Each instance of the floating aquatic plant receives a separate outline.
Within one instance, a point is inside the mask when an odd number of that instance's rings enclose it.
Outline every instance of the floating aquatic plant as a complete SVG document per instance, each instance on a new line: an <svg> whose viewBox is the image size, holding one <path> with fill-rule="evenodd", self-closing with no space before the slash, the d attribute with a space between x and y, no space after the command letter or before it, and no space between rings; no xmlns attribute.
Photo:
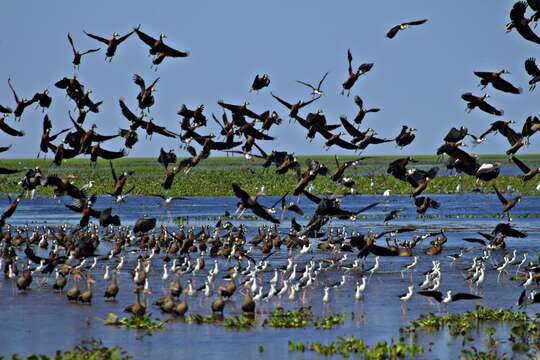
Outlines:
<svg viewBox="0 0 540 360"><path fill-rule="evenodd" d="M282 308L278 308L266 319L265 323L272 327L279 328L303 328L311 325L313 321L313 314L310 308L302 308L295 310L285 312Z"/></svg>
<svg viewBox="0 0 540 360"><path fill-rule="evenodd" d="M129 329L156 330L162 330L164 325L168 321L152 320L148 315L138 316L132 315L134 316L125 317L120 319L117 315L113 313L109 313L107 317L104 321L104 324L107 325L120 326Z"/></svg>

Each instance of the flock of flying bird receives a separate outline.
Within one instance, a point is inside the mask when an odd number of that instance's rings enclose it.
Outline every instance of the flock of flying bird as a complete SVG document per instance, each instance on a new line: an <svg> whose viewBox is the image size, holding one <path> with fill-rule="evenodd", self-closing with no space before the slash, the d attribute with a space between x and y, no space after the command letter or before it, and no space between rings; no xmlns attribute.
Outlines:
<svg viewBox="0 0 540 360"><path fill-rule="evenodd" d="M47 175L38 167L28 170L21 180L21 192L0 216L0 225L3 229L0 264L8 282L11 278L20 292L27 293L37 275L41 287L47 287L53 274L52 290L64 293L68 301L86 304L92 303L94 285L101 277L106 281L104 297L113 301L120 290L120 276L124 268L128 268L126 279L135 290L136 301L124 309L138 316L148 312L151 274L160 271L166 294L153 303L164 312L183 316L189 308L188 298L199 296L213 297L211 311L219 314L238 291L243 295L242 312L253 314L258 304L284 298L294 302L322 284L322 303L329 303L331 291L343 287L349 277L357 278L354 297L360 301L372 276L379 271L381 258L410 255L414 260L401 269L401 275L415 270L421 257L434 258L417 293L445 304L460 300L477 300L482 298L477 291L455 293L441 290L441 254L448 239L444 230L413 236L411 240L397 239L404 234L418 232L414 226L392 228L389 223L400 216L400 210L390 211L383 221L391 229L377 234L369 230L364 234L331 225L332 219L351 220L379 204L374 203L357 210L342 209L340 197L316 195L309 186L317 176L328 176L347 192L356 192L355 180L345 175L349 169L361 167L364 156L344 163L335 156L336 170L333 174L325 164L312 159L303 170L293 153L264 150L265 144L274 140L269 131L283 122L280 115L271 109L256 113L249 105L217 101L223 112L220 120L212 114L212 119L219 127L219 135L204 131L209 124L203 104L192 109L183 104L179 109L180 131L156 124L149 114L155 103L155 92L159 77L149 82L136 73L132 80L141 89L136 99L138 111L131 110L126 99L118 99L118 105L128 124L113 135L97 133L96 125L86 126L86 118L92 113L99 113L101 104L76 76L64 77L55 83L76 106L76 114L68 113L72 127L53 132L52 120L45 114L38 156L52 152L54 166L62 166L62 160L88 154L93 165L100 158L109 160L114 186L110 194L119 204L134 190L127 185L133 172L116 173L112 160L123 157L139 142L139 129L151 141L154 135L178 139L190 156L178 161L175 152L161 149L157 160L164 166L163 194L158 194L167 205L177 198L167 195L180 171L187 173L216 151L260 158L264 168L274 167L277 174L295 173L298 179L291 196L306 198L317 207L307 224L301 225L293 217L286 233L279 229L286 213L306 216L297 202L291 202L287 193L269 208L235 182L231 185L238 202L237 214L248 210L270 225L261 225L253 237L248 238L248 227L223 221L200 228L182 226L173 233L165 223L157 227L157 219L144 216L132 226L123 226L119 215L113 215L112 208L96 210L97 195L89 195L92 183L78 188L73 181L75 177L61 178L52 174ZM270 92L277 105L284 107L290 119L305 129L307 139L323 136L327 149L337 147L359 153L371 146L393 142L402 149L414 141L416 129L404 125L396 136L381 138L373 128L360 129L369 113L377 113L379 108L366 108L361 96L353 96L358 109L352 121L343 115L336 124L328 123L322 111L301 115L305 108L325 95L324 87L328 71L316 85L303 81L297 81L311 91L308 101L284 99ZM515 155L540 128L540 119L530 115L520 131L513 129L511 121L494 121L482 135L476 137L465 128L451 128L437 151L438 155L447 155L447 168L476 178L479 183L489 183L499 176L501 163L481 163L476 155L466 152L462 147L467 136L478 146L489 134L498 133L507 139L509 147L506 153L522 172L524 182L532 180L540 171L531 168ZM67 208L82 215L77 226L11 226L9 222L26 192L31 198L39 187L53 187L55 196L69 196L74 200ZM489 268L492 253L504 251L508 238L525 238L527 234L515 228L509 215L508 222L501 222L490 232L479 232L480 237L463 240L482 246L482 252L466 270L468 284L479 289ZM439 171L438 166L425 170L413 168L415 158L405 157L389 163L387 173L411 186L411 197L419 214L439 208L440 202L423 194ZM123 36L115 32L110 39L84 32L89 38L106 45L106 59L111 61L120 45L134 34L148 47L155 68L167 58L187 57L190 53L177 50L164 43L165 35L154 38L142 31L139 26ZM13 128L31 104L47 110L53 101L47 89L27 99L19 96L8 79L15 101L14 109L0 105L0 130L11 136L25 136L24 132ZM528 261L526 253L520 262L515 251L494 268L501 277L514 263L525 275L519 305L540 302L540 294L525 292L537 284L540 265ZM512 7L507 31L514 29L525 39L540 44L540 40L530 27L540 16L540 0L528 0L534 14L526 18L527 4L519 2ZM483 88L490 86L505 93L519 94L523 91L502 77L510 72L502 70L497 72L475 72ZM342 95L349 96L357 82L373 68L374 63L363 63L354 68L352 51L347 50L348 72L342 84ZM468 92L462 95L469 112L477 108L493 116L502 116L503 112L487 102L487 95L478 96ZM84 56L102 51L97 47L80 53L69 33L68 40L73 52L73 67L78 70ZM531 92L540 78L540 72L533 58L525 60ZM504 212L509 213L521 202L519 197L508 199L493 185ZM251 91L259 92L270 86L270 76L261 73L253 80ZM392 40L400 31L428 22L421 20L399 24L389 30L387 37ZM280 266L270 258L284 246L288 249L287 263ZM115 151L103 148L103 143L122 137L125 148ZM416 291L412 282L399 298L406 304ZM305 259L316 247L325 255L324 259ZM341 281L331 284L322 279L333 273L341 274ZM472 249L463 250L447 257L454 263ZM225 273L225 284L216 284L219 273ZM0 174L12 174L19 170L0 168ZM375 256L373 266L366 267L369 254ZM419 250L415 247L432 238L428 246ZM348 252L357 252L356 259L350 263ZM205 264L209 257L215 259L209 270ZM376 242L386 237L386 245ZM224 263L233 265L223 271ZM195 286L202 278L203 286Z"/></svg>

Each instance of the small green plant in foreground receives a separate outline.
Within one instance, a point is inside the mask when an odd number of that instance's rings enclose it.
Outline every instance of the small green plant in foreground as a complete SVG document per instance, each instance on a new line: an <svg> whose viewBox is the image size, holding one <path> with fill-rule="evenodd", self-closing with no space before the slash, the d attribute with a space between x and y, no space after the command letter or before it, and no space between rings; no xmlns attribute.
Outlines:
<svg viewBox="0 0 540 360"><path fill-rule="evenodd" d="M119 347L106 347L99 341L93 340L91 341L85 341L71 350L63 351L58 350L54 355L32 354L25 356L14 354L11 357L12 360L20 360L24 359L29 360L47 360L51 359L58 360L127 360L133 358L126 351ZM0 356L0 360L4 359L4 357Z"/></svg>

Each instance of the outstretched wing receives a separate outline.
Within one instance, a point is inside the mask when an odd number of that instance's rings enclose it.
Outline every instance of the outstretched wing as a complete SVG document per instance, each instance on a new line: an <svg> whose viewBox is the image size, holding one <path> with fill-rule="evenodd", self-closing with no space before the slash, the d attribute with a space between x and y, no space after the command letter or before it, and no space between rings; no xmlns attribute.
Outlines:
<svg viewBox="0 0 540 360"><path fill-rule="evenodd" d="M89 33L87 33L84 29L83 31L84 33L91 38L92 38L103 43L108 45L109 44L109 40L93 34Z"/></svg>
<svg viewBox="0 0 540 360"><path fill-rule="evenodd" d="M157 40L155 39L143 32L137 27L134 30L140 39L146 44L151 47L154 47L155 43L156 45Z"/></svg>
<svg viewBox="0 0 540 360"><path fill-rule="evenodd" d="M530 172L531 169L524 163L516 157L514 156L512 156L512 161L519 167L522 172L526 174Z"/></svg>

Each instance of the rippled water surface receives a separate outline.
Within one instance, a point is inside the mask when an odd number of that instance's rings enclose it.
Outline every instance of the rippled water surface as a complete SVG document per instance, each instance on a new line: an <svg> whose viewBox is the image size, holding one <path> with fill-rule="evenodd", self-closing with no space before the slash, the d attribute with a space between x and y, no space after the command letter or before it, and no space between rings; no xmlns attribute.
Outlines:
<svg viewBox="0 0 540 360"><path fill-rule="evenodd" d="M361 278L361 273L348 273L345 286L330 292L331 302L324 306L321 299L324 285L339 281L342 272L335 268L321 272L314 286L300 295L294 303L276 298L258 305L259 323L277 306L293 309L302 305L312 306L315 316L348 313L345 324L332 330L300 329L276 329L260 326L248 332L225 329L214 325L189 325L176 320L166 324L163 331L156 331L150 336L143 336L137 331L104 326L101 319L111 312L121 314L124 307L134 301L133 286L128 270L135 267L137 253L128 253L123 271L119 277L120 290L117 303L105 302L101 297L108 282L102 279L106 260L100 260L93 272L97 280L92 306L68 303L64 295L53 292L49 286L40 285L41 275L35 275L31 292L19 294L12 280L0 279L0 354L52 353L58 349L67 349L85 339L101 339L107 345L120 345L137 358L217 358L222 359L231 357L280 359L285 357L307 358L315 355L308 353L289 353L287 343L291 339L307 343L313 341L329 342L339 335L355 335L370 343L399 337L398 329L427 312L447 311L456 312L474 308L474 302L458 302L441 307L415 294L405 310L397 296L405 291L410 281L418 284L423 278L422 273L431 267L431 260L440 259L442 264L442 290L452 289L455 293L473 291L465 280L464 268L470 265L473 257L481 254L480 246L462 241L464 237L478 237L476 231L490 232L498 222L505 221L498 213L501 207L494 195L479 194L431 195L442 204L440 209L431 211L427 218L418 218L410 197L354 196L343 198L343 208L357 209L374 202L381 203L355 221L333 221L330 226L344 226L349 234L353 231L364 233L370 230L376 232L411 224L417 227L417 235L444 228L449 239L441 256L429 257L422 252L429 246L429 240L419 244L414 252L421 258L416 271L402 280L399 273L403 266L411 262L411 257L381 257L381 268L369 281L363 302L354 300L354 283ZM540 248L540 197L525 197L513 212L514 227L529 234L526 239L507 239L508 249L494 252L488 265L485 283L477 291L484 298L477 303L487 306L507 308L514 305L521 290L518 284L507 279L515 273L515 266L510 267L509 273L497 283L497 271L491 268L509 251L516 249L519 257L526 251L535 262ZM113 213L120 213L123 225L130 225L145 213L175 230L174 218L180 217L193 225L213 224L226 211L234 213L237 200L231 197L197 197L175 202L168 207L161 206L158 198L131 196L121 205L114 204L111 198L101 197L94 207L100 209L113 206ZM79 216L63 207L69 199L40 198L31 201L23 200L12 219L11 224L36 226L78 222ZM447 334L443 332L435 336L423 336L420 343L425 345L434 342L431 353L424 354L424 358L455 358L460 339L449 343ZM300 256L297 249L290 254L284 246L269 258L271 265L284 265L289 254L294 256L300 270L311 259L330 258L332 254L316 249L317 239L311 239L314 251ZM151 301L165 293L167 285L162 279L162 252L153 259L150 275ZM188 299L189 311L209 315L213 296L207 298L200 294ZM183 286L191 278L195 287L202 285L214 260L207 258L205 271L195 276L184 274L181 279ZM225 315L239 314L243 296L238 293L226 307ZM402 215L388 225L381 225L385 214L394 209L403 209ZM454 264L446 257L467 246L473 249ZM220 259L220 276L215 280L214 287L224 283L222 277L227 266L235 265ZM261 223L257 221L243 221L248 227L248 238L252 237ZM302 197L299 204L308 215L314 211L314 205ZM262 277L266 290L273 271L269 267ZM103 241L97 251L105 257L110 247ZM259 201L269 206L278 199L274 197L262 197ZM153 317L168 318L153 305L151 311ZM344 265L349 265L356 257L356 252L349 253ZM257 261L263 256L257 248L251 253ZM288 215L281 228L285 233L290 219ZM374 258L371 254L366 261L366 268L373 264ZM411 239L413 233L398 236L403 240ZM7 199L0 199L0 208L6 207ZM264 345L265 353L259 354L259 345ZM296 220L305 225L308 217ZM378 242L384 246L384 238ZM237 226L240 221L232 220ZM39 255L47 256L40 250Z"/></svg>

